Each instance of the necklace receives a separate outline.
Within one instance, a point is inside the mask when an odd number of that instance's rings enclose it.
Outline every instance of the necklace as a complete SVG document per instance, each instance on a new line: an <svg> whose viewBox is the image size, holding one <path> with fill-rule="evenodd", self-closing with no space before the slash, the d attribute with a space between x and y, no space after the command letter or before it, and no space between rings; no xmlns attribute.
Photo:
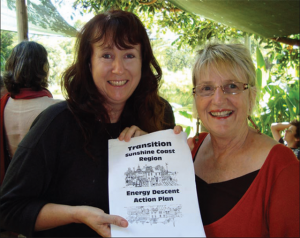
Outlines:
<svg viewBox="0 0 300 238"><path fill-rule="evenodd" d="M118 123L112 123L114 124L113 126L111 122L111 124L108 125L112 128L109 129L115 129L115 126L119 127L116 129L118 130L110 130L113 131L112 134L115 134L115 131L119 132L118 133L118 135L114 137L111 134L107 128L105 124L106 123L102 123L102 126L107 134L110 138L110 139L114 139L118 137L120 135L121 131L120 132L121 126L121 121L116 122ZM101 122L100 118L99 121L100 122Z"/></svg>

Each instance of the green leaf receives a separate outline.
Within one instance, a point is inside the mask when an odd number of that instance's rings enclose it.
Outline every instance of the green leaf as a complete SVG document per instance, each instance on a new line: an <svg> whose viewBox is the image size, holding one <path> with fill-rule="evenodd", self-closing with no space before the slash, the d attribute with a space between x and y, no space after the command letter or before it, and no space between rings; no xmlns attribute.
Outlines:
<svg viewBox="0 0 300 238"><path fill-rule="evenodd" d="M285 100L289 110L290 115L293 119L295 116L295 114L293 108L294 108L291 102L290 101L289 97L287 97L286 100Z"/></svg>
<svg viewBox="0 0 300 238"><path fill-rule="evenodd" d="M188 136L189 136L191 131L191 127L189 126L187 127L186 127L185 131L187 135Z"/></svg>
<svg viewBox="0 0 300 238"><path fill-rule="evenodd" d="M256 54L257 68L264 68L265 72L266 71L266 67L264 59L260 50L258 46L256 48Z"/></svg>
<svg viewBox="0 0 300 238"><path fill-rule="evenodd" d="M190 114L186 111L179 111L179 114L189 119L192 119L192 115Z"/></svg>
<svg viewBox="0 0 300 238"><path fill-rule="evenodd" d="M257 68L256 71L256 83L258 91L261 91L262 85L262 72L260 68Z"/></svg>

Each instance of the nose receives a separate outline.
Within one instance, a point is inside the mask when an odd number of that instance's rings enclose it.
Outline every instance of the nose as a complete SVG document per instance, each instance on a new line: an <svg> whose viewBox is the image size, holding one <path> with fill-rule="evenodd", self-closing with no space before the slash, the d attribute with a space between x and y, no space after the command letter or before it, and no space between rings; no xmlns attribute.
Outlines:
<svg viewBox="0 0 300 238"><path fill-rule="evenodd" d="M113 66L112 73L117 74L123 74L124 72L124 63L122 59L117 57L116 57L114 61L113 62Z"/></svg>
<svg viewBox="0 0 300 238"><path fill-rule="evenodd" d="M224 99L226 96L223 91L221 87L222 86L219 86L215 88L215 91L213 96L212 94L213 100L216 104L220 104L223 103Z"/></svg>

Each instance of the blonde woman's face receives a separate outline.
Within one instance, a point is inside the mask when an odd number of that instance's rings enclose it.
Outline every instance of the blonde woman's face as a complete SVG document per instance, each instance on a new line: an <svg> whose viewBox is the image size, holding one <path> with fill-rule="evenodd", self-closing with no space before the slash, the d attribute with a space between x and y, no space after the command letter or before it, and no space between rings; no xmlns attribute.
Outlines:
<svg viewBox="0 0 300 238"><path fill-rule="evenodd" d="M234 95L230 94L224 94L221 88L216 86L223 85L232 82L238 82L247 83L247 80L238 78L224 67L215 71L214 67L210 67L206 75L196 75L196 85L205 84L209 84L217 87L213 95L204 97L202 96L195 95L195 100L198 114L201 121L210 133L222 136L227 135L227 136L239 133L240 129L248 126L247 121L247 117L249 114L250 102L249 89L246 90Z"/></svg>

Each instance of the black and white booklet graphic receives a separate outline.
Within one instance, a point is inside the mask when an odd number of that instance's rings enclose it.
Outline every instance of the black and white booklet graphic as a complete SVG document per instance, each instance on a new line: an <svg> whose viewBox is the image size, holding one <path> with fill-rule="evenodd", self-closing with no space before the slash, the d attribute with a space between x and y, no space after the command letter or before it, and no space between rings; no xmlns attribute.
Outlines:
<svg viewBox="0 0 300 238"><path fill-rule="evenodd" d="M187 143L187 138L186 133L182 132L176 135L171 129L169 130L160 131L137 137L131 138L130 142L120 141L116 139L109 140L109 198L110 214L118 215L123 217L128 220L129 224L128 228L121 228L111 224L111 231L112 237L206 237L202 223L197 197L195 182L195 175L191 153Z"/></svg>

